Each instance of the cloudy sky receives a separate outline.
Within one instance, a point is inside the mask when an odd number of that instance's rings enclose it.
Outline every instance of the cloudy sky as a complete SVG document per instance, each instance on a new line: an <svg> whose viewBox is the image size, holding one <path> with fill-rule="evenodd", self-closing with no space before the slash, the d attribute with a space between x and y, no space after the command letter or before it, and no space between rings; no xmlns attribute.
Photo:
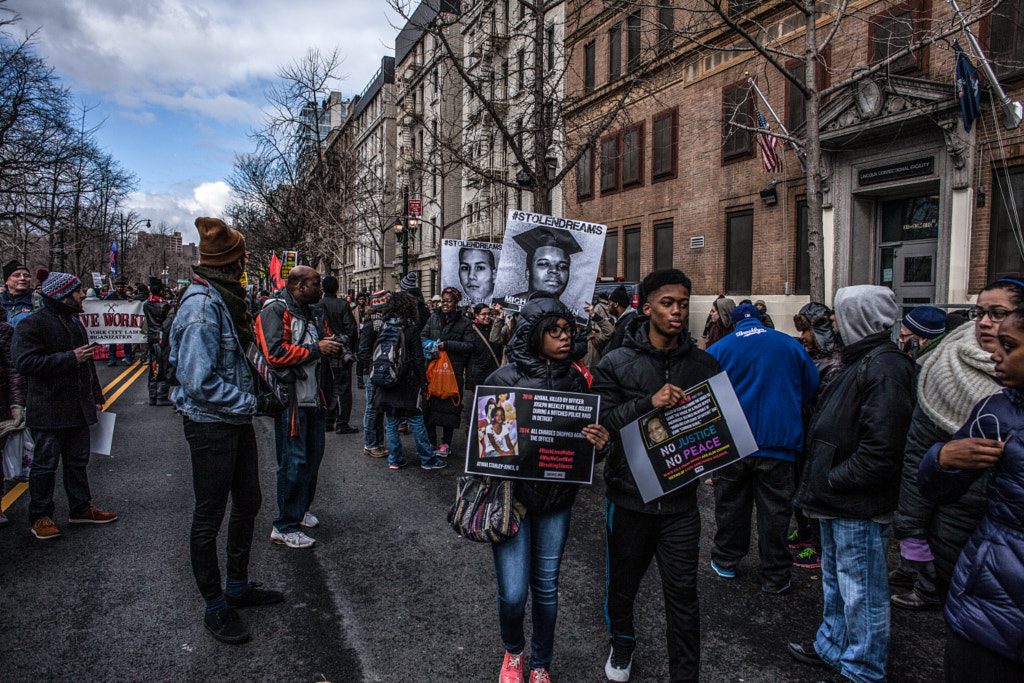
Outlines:
<svg viewBox="0 0 1024 683"><path fill-rule="evenodd" d="M344 78L334 88L349 96L360 92L379 67L381 56L394 54L394 36L401 21L384 0L139 0L10 0L3 6L22 16L14 31L36 31L36 48L73 92L77 100L91 107L92 124L104 123L97 136L101 145L139 178L138 191L129 202L140 216L181 229L187 241L195 240L194 217L221 214L229 199L227 180L235 154L252 150L246 133L261 123L264 96L279 67L293 62L314 46L328 52L337 46L344 57Z"/></svg>

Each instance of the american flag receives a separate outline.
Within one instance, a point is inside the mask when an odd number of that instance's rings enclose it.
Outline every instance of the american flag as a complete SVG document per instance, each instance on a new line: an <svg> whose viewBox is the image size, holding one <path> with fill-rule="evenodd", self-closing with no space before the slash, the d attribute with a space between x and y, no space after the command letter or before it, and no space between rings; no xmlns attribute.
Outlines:
<svg viewBox="0 0 1024 683"><path fill-rule="evenodd" d="M781 159L776 150L777 142L776 138L770 133L770 125L755 105L755 111L759 132L757 136L757 141L761 150L763 163L767 172L777 172L782 170L782 164Z"/></svg>

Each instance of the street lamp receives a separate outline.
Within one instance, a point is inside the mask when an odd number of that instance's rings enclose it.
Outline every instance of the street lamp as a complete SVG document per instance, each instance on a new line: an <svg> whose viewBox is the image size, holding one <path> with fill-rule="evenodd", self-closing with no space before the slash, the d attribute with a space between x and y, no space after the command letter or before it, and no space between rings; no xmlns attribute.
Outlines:
<svg viewBox="0 0 1024 683"><path fill-rule="evenodd" d="M409 273L408 258L408 254L409 242L415 239L416 233L419 226L419 219L415 216L409 215L408 187L405 187L403 192L404 200L404 206L403 215L396 220L394 227L396 242L401 248L402 258L402 262L401 277L404 278Z"/></svg>

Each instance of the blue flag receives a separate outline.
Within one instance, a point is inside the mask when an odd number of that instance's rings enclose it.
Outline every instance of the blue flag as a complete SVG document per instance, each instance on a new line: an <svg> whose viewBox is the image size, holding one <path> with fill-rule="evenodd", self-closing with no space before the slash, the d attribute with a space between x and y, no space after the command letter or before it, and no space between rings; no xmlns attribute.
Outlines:
<svg viewBox="0 0 1024 683"><path fill-rule="evenodd" d="M960 103L965 131L970 132L974 120L981 115L980 83L977 70L973 66L967 56L955 40L953 46L956 56L955 78L956 82L956 92Z"/></svg>

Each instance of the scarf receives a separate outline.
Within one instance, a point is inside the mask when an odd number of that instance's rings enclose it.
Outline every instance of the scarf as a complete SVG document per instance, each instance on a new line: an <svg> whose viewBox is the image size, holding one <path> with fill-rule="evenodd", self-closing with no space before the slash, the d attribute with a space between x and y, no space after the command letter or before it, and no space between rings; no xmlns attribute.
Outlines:
<svg viewBox="0 0 1024 683"><path fill-rule="evenodd" d="M965 423L972 409L980 400L998 392L1001 388L994 376L994 363L989 352L982 350L975 339L975 324L965 324L945 335L939 346L922 358L918 382L918 402L925 414L940 428L948 433L954 433Z"/></svg>
<svg viewBox="0 0 1024 683"><path fill-rule="evenodd" d="M243 354L250 344L255 342L255 337L252 326L252 321L246 299L246 291L239 281L209 266L192 265L194 273L211 284L222 297L231 315Z"/></svg>

